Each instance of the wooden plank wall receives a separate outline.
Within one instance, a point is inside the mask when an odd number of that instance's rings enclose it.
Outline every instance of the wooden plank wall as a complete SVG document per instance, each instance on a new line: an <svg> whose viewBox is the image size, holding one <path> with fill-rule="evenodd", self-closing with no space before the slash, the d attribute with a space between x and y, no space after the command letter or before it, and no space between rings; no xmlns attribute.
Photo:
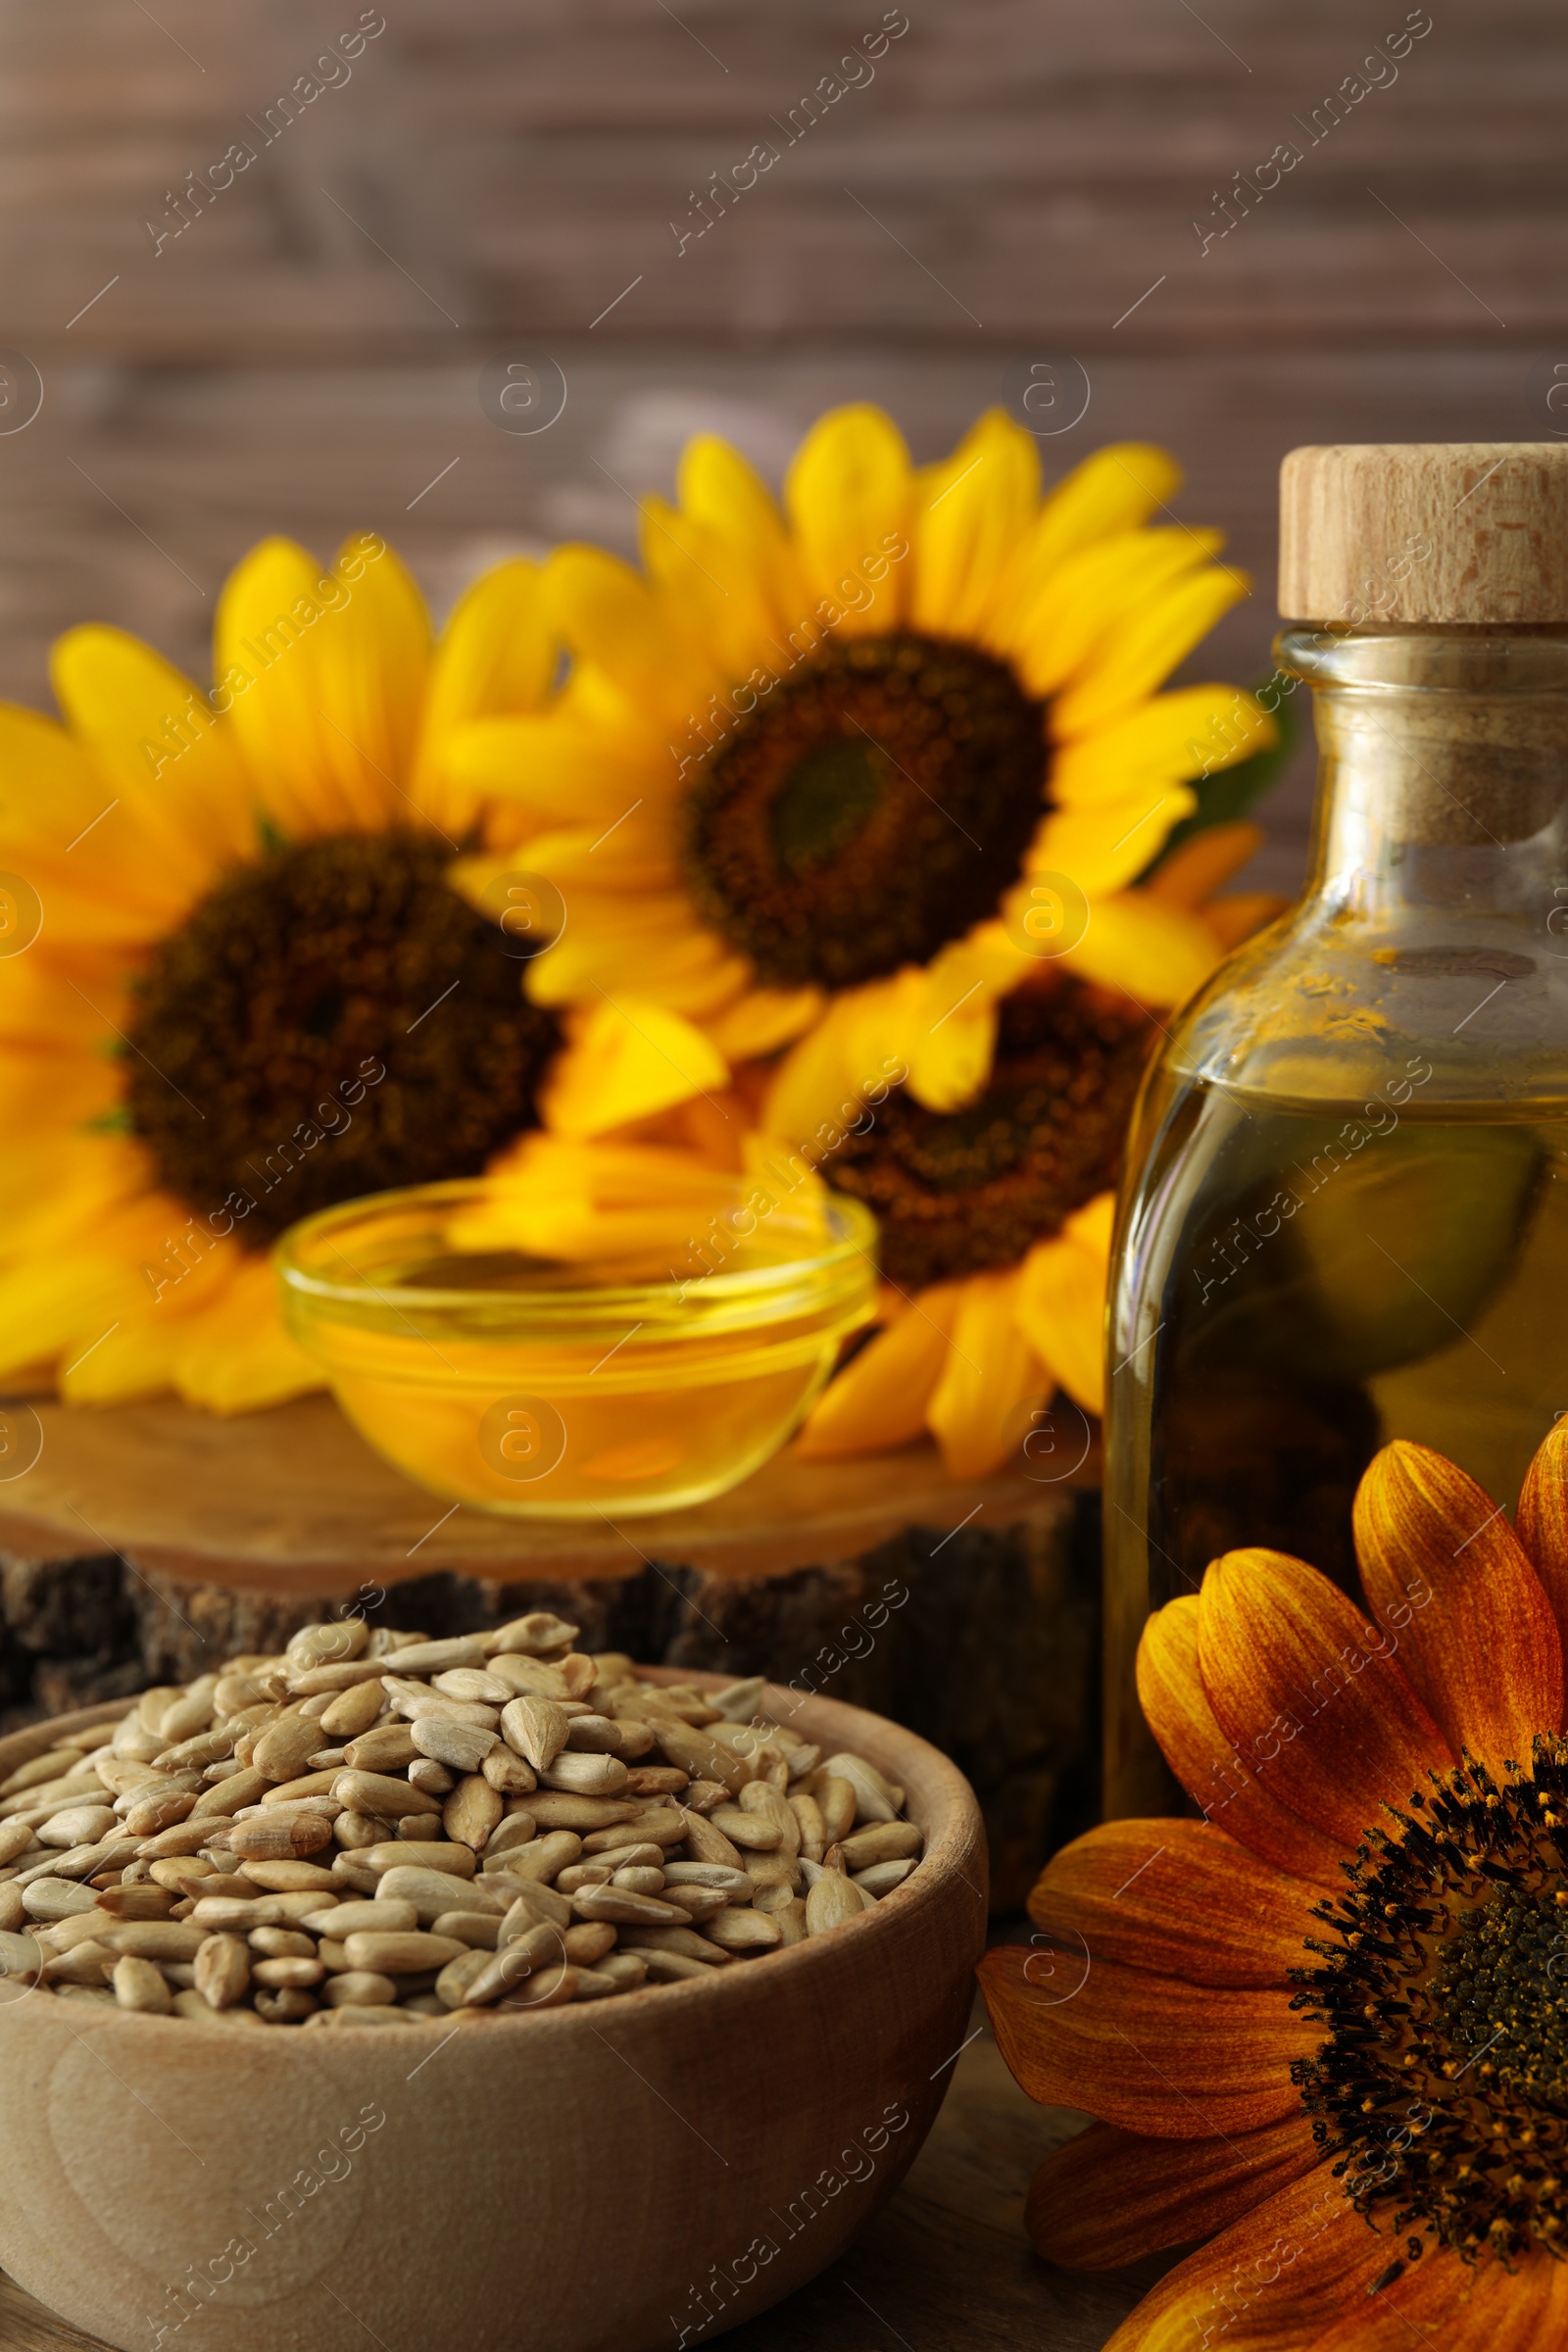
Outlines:
<svg viewBox="0 0 1568 2352"><path fill-rule="evenodd" d="M1547 403L1568 372L1567 36L1549 0L1322 0L1289 12L1269 0L0 0L0 343L39 369L44 407L24 431L0 432L0 692L44 702L48 640L74 618L122 621L198 668L222 573L257 535L281 527L325 550L354 526L385 530L442 602L493 554L579 533L630 548L634 493L668 486L678 444L698 424L727 430L773 471L822 405L856 395L885 401L922 457L936 454L1032 361L1066 355L1088 379L1088 415L1045 445L1053 466L1114 435L1163 438L1188 466L1183 516L1224 524L1257 587L1197 671L1255 678L1269 667L1275 466L1299 440L1542 437L1568 424ZM499 431L476 397L485 362L523 350L548 354L568 387L561 420L531 438ZM1266 872L1287 883L1299 868L1306 798L1301 761L1280 793ZM775 157L737 200L735 167L760 148Z"/></svg>

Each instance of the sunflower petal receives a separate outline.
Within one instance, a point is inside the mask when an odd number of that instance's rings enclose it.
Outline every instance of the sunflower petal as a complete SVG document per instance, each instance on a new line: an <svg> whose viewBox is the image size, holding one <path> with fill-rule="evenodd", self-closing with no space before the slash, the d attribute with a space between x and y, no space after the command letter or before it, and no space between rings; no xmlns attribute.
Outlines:
<svg viewBox="0 0 1568 2352"><path fill-rule="evenodd" d="M795 1449L802 1458L821 1458L879 1450L906 1445L923 1434L929 1402L945 1361L963 1285L951 1283L934 1286L919 1294L839 1372L811 1409Z"/></svg>
<svg viewBox="0 0 1568 2352"><path fill-rule="evenodd" d="M1516 1531L1551 1605L1561 1640L1568 1641L1568 1421L1556 1420L1533 1458L1525 1478L1516 1514Z"/></svg>
<svg viewBox="0 0 1568 2352"><path fill-rule="evenodd" d="M326 1385L319 1367L292 1341L283 1324L270 1258L243 1257L215 1301L187 1321L173 1371L174 1385L185 1401L219 1414L230 1415L274 1405Z"/></svg>
<svg viewBox="0 0 1568 2352"><path fill-rule="evenodd" d="M563 714L478 717L455 726L442 751L442 765L449 778L472 796L491 796L515 806L529 817L529 831L552 825L594 822L602 828L648 797L649 776L602 732Z"/></svg>
<svg viewBox="0 0 1568 2352"><path fill-rule="evenodd" d="M1199 1624L1200 1672L1219 1724L1270 1781L1281 1803L1353 1849L1384 1804L1404 1804L1432 1771L1443 1772L1454 1761L1447 1741L1394 1657L1397 1642L1365 1620L1349 1599L1316 1570L1282 1553L1255 1548L1228 1552L1206 1569L1201 1588Z"/></svg>
<svg viewBox="0 0 1568 2352"><path fill-rule="evenodd" d="M1420 2346L1441 2346L1443 2352L1537 2352L1568 2342L1568 2269L1542 2249L1505 2268L1497 2259L1465 2264L1452 2249L1442 2247L1405 2269L1401 2278L1353 2298L1336 2322L1312 2337L1312 2352L1417 2352Z"/></svg>
<svg viewBox="0 0 1568 2352"><path fill-rule="evenodd" d="M1062 965L1150 1006L1162 1007L1180 1003L1207 978L1219 960L1219 946L1212 933L1198 916L1152 900L1146 891L1130 890L1094 904L1090 923L1081 940L1061 956Z"/></svg>
<svg viewBox="0 0 1568 2352"><path fill-rule="evenodd" d="M718 1050L733 1063L768 1055L793 1043L820 1019L827 1001L820 989L810 986L794 990L753 988L708 1023L708 1031Z"/></svg>
<svg viewBox="0 0 1568 2352"><path fill-rule="evenodd" d="M1058 744L1054 752L1051 782L1053 799L1060 806L1075 806L1085 799L1120 797L1136 782L1178 782L1223 769L1275 743L1279 729L1253 697L1231 686L1207 685L1174 689L1152 698L1134 710L1069 743Z"/></svg>
<svg viewBox="0 0 1568 2352"><path fill-rule="evenodd" d="M1199 803L1191 787L1181 784L1159 784L1140 789L1122 800L1102 800L1079 808L1052 810L1038 832L1025 871L1066 873L1090 900L1125 890L1149 864L1177 823L1195 811Z"/></svg>
<svg viewBox="0 0 1568 2352"><path fill-rule="evenodd" d="M709 695L727 683L721 664L702 639L678 628L656 588L620 560L593 547L569 545L555 550L545 571L549 609L574 653L581 653L616 686L629 703L662 714L668 723L700 713Z"/></svg>
<svg viewBox="0 0 1568 2352"><path fill-rule="evenodd" d="M540 565L520 558L496 564L468 586L454 609L434 653L410 791L412 799L429 819L461 838L475 820L477 796L450 762L447 749L456 728L478 719L537 711L549 695L559 653L546 609Z"/></svg>
<svg viewBox="0 0 1568 2352"><path fill-rule="evenodd" d="M572 1040L559 1056L541 1096L541 1110L548 1124L564 1135L590 1138L655 1113L695 1094L717 1091L728 1085L727 1065L707 1037L691 1023L661 1005L634 999L626 1003L604 1002L584 1017Z"/></svg>
<svg viewBox="0 0 1568 2352"><path fill-rule="evenodd" d="M1368 2287L1388 2266L1395 2244L1370 2228L1346 2197L1328 2162L1322 2162L1265 2198L1165 2276L1109 2340L1103 2352L1317 2352L1325 2327L1349 2314L1365 2324Z"/></svg>
<svg viewBox="0 0 1568 2352"><path fill-rule="evenodd" d="M1070 740L1105 722L1153 692L1205 636L1221 616L1250 591L1247 576L1230 568L1215 566L1177 579L1140 603L1102 638L1079 675L1061 695L1053 709L1053 726L1063 740Z"/></svg>
<svg viewBox="0 0 1568 2352"><path fill-rule="evenodd" d="M1107 1191L1069 1217L1056 1237L1034 1246L1023 1260L1014 1308L1019 1326L1035 1354L1080 1406L1097 1414L1103 1410L1104 1348L1104 1309L1115 1197Z"/></svg>
<svg viewBox="0 0 1568 2352"><path fill-rule="evenodd" d="M1319 2046L1322 2030L1292 2011L1289 1988L1256 1989L1193 1985L1103 1961L1014 1945L995 1945L977 1971L1002 2056L1029 2096L1043 2103L1075 2106L1131 2131L1173 2139L1201 2139L1258 2128L1299 2111L1299 2094L1291 2080L1291 2065Z"/></svg>
<svg viewBox="0 0 1568 2352"><path fill-rule="evenodd" d="M912 524L913 567L909 616L912 627L945 638L983 637L995 612L1002 575L1037 508L1040 484L1039 446L1035 436L995 409L979 418L948 461L932 469L922 485L925 495Z"/></svg>
<svg viewBox="0 0 1568 2352"><path fill-rule="evenodd" d="M1058 697L1071 680L1099 673L1107 645L1173 584L1199 574L1199 567L1219 551L1218 532L1191 533L1176 529L1139 530L1083 550L1051 578L1035 602L1015 615L1009 651L1021 677L1035 695ZM1054 737L1068 741L1075 731L1062 725L1060 698L1051 707L1050 723Z"/></svg>
<svg viewBox="0 0 1568 2352"><path fill-rule="evenodd" d="M1229 1835L1262 1860L1321 1887L1340 1888L1344 1848L1337 1840L1285 1808L1221 1727L1201 1681L1199 1659L1200 1598L1195 1594L1174 1598L1148 1620L1137 1655L1137 1692L1152 1733L1171 1767L1207 1821L1217 1821Z"/></svg>
<svg viewBox="0 0 1568 2352"><path fill-rule="evenodd" d="M422 600L400 560L372 533L347 543L326 573L303 548L283 539L265 540L239 564L222 590L215 632L220 691L231 695L232 719L257 789L286 834L309 837L343 829L374 830L415 813L408 788L429 660L429 629Z"/></svg>
<svg viewBox="0 0 1568 2352"><path fill-rule="evenodd" d="M1356 1553L1370 1605L1392 1642L1396 1642L1405 1673L1450 1740L1497 1771L1506 1756L1527 1764L1535 1733L1559 1729L1563 1718L1562 1645L1547 1595L1499 1506L1458 1466L1425 1446L1400 1440L1383 1448L1360 1481L1353 1513Z"/></svg>
<svg viewBox="0 0 1568 2352"><path fill-rule="evenodd" d="M1033 526L1008 566L998 601L1004 615L1025 608L1056 569L1080 550L1105 538L1118 537L1141 526L1177 492L1182 482L1181 469L1167 452L1148 444L1112 444L1092 454L1051 490Z"/></svg>
<svg viewBox="0 0 1568 2352"><path fill-rule="evenodd" d="M1030 1918L1065 1951L1086 1946L1094 1957L1208 1985L1279 1986L1301 1958L1304 1938L1312 1931L1307 1906L1320 1899L1317 1887L1273 1868L1210 1824L1179 1820L1124 1820L1102 1825L1056 1853L1027 1899Z"/></svg>
<svg viewBox="0 0 1568 2352"><path fill-rule="evenodd" d="M201 886L222 862L256 849L255 801L231 725L218 718L207 699L181 673L134 637L117 628L94 624L74 629L55 643L50 669L60 707L77 740L90 751L106 784L104 802L118 796L143 844L154 844L171 866L171 878L187 891ZM88 851L89 858L111 854L121 833L106 812L110 841Z"/></svg>
<svg viewBox="0 0 1568 2352"><path fill-rule="evenodd" d="M869 586L864 568L868 563L889 564L884 576L863 604L843 610L833 626L843 637L877 634L899 625L905 599L903 549L907 550L913 474L904 439L885 412L863 403L829 412L811 428L791 463L785 482L785 501L808 591L837 610L850 582Z"/></svg>
<svg viewBox="0 0 1568 2352"><path fill-rule="evenodd" d="M1173 2142L1096 2124L1049 2154L1033 2176L1025 2209L1025 2230L1041 2257L1069 2269L1092 2272L1113 2269L1158 2251L1205 2238L1242 2217L1321 2160L1304 2113L1221 2139Z"/></svg>
<svg viewBox="0 0 1568 2352"><path fill-rule="evenodd" d="M951 1344L927 1410L927 1423L940 1446L949 1474L959 1479L981 1477L1000 1467L1015 1449L1023 1433L1023 1406L1045 1395L1049 1380L1015 1321L1016 1270L1000 1273L971 1276L962 1286Z"/></svg>

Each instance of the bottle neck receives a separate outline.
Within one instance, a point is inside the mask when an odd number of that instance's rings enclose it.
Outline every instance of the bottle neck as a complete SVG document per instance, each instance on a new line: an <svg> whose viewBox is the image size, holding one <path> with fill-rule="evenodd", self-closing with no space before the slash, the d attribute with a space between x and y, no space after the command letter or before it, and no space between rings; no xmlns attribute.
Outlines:
<svg viewBox="0 0 1568 2352"><path fill-rule="evenodd" d="M1342 634L1299 627L1284 632L1276 646L1283 671L1311 685L1320 760L1308 904L1344 922L1397 928L1401 915L1436 908L1543 920L1543 898L1568 861L1568 629L1392 629Z"/></svg>

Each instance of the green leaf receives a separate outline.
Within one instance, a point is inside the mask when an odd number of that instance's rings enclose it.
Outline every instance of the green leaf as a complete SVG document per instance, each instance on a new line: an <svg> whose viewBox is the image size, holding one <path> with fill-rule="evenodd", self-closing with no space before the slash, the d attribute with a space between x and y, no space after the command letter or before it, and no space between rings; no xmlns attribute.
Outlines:
<svg viewBox="0 0 1568 2352"><path fill-rule="evenodd" d="M1175 826L1157 855L1138 879L1146 883L1171 855L1199 833L1214 825L1234 821L1246 815L1257 800L1272 786L1295 749L1297 734L1295 698L1281 696L1274 713L1278 739L1273 745L1229 767L1215 770L1191 782L1199 804L1198 808Z"/></svg>
<svg viewBox="0 0 1568 2352"><path fill-rule="evenodd" d="M288 839L267 811L258 811L256 820L260 848L264 857L270 857L288 847Z"/></svg>
<svg viewBox="0 0 1568 2352"><path fill-rule="evenodd" d="M121 1104L97 1114L85 1121L84 1125L89 1132L104 1134L127 1134L134 1133L131 1114L128 1106Z"/></svg>

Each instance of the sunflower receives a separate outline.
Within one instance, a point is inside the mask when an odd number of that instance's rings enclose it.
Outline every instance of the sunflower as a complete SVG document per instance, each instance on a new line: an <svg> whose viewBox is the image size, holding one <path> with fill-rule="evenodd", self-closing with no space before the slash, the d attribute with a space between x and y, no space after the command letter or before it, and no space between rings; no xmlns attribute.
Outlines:
<svg viewBox="0 0 1568 2352"><path fill-rule="evenodd" d="M1052 1475L1066 1474L1089 1434L1081 1415L1103 1410L1103 1309L1121 1146L1144 1066L1162 1032L1142 1004L1050 962L999 1000L990 1073L976 1098L954 1111L929 1109L910 1085L865 1085L873 1046L889 1033L866 1021L855 1046L854 1077L831 1031L808 1046L770 1093L768 1123L808 1149L814 1142L825 1181L863 1200L880 1216L884 1326L839 1374L812 1409L799 1444L803 1456L846 1455L903 1445L929 1430L954 1476L985 1476L1022 1446ZM1248 894L1213 900L1207 893L1250 857L1261 837L1253 825L1214 824L1173 851L1145 889L1123 895L1208 928L1214 956L1278 908L1278 900ZM1043 1409L1058 1388L1083 1411L1058 1429Z"/></svg>
<svg viewBox="0 0 1568 2352"><path fill-rule="evenodd" d="M54 1377L67 1399L109 1402L172 1388L191 1402L232 1412L318 1386L318 1375L283 1333L268 1248L294 1219L340 1197L471 1171L534 1117L537 1083L560 1039L555 1015L526 1002L499 930L445 879L458 851L504 846L516 824L449 771L443 749L455 725L538 709L550 690L557 657L533 564L506 564L469 589L436 646L416 587L382 540L350 540L329 570L282 539L257 547L226 583L217 611L215 687L207 696L145 646L115 628L79 627L55 647L52 674L64 725L21 707L0 710L0 1098L12 1142L0 1183L0 1378Z"/></svg>
<svg viewBox="0 0 1568 2352"><path fill-rule="evenodd" d="M1113 2352L1184 2352L1193 2344L1295 2348L1531 2347L1568 2341L1568 1738L1564 1731L1563 1635L1568 1625L1568 1435L1559 1424L1531 1464L1513 1528L1484 1491L1443 1455L1401 1441L1379 1453L1358 1489L1353 1525L1366 1611L1304 1563L1259 1549L1228 1553L1148 1624L1139 1660L1140 1692L1152 1729L1204 1818L1107 1824L1056 1856L1033 1891L1034 1946L994 1949L980 1970L1000 2046L1030 2095L1086 2109L1101 2121L1043 2164L1029 2192L1028 2225L1039 2251L1073 2268L1101 2269L1200 2239L1112 2338Z"/></svg>
<svg viewBox="0 0 1568 2352"><path fill-rule="evenodd" d="M737 1065L796 1046L780 1077L783 1128L800 1086L858 1081L864 1031L907 1063L910 1095L931 1110L969 1102L987 1080L1003 998L1050 956L1086 980L1155 1006L1183 998L1216 960L1214 934L1186 908L1130 888L1197 802L1190 780L1245 759L1272 739L1272 723L1251 699L1225 685L1155 691L1248 584L1216 562L1218 534L1151 521L1181 478L1162 451L1127 444L1096 454L1042 498L1036 439L997 412L984 416L948 461L917 469L888 416L858 405L821 418L789 466L782 510L738 454L716 438L694 439L680 463L677 503L644 502L642 572L591 547L557 550L546 574L572 669L548 713L473 723L453 739L452 761L475 790L513 796L529 830L527 860L565 900L566 928L528 971L533 1000L563 1010L569 1039L548 1106L556 1123L587 1135L620 1126L638 1087L605 1084L606 1062L716 1095ZM494 882L495 863L479 858L464 870L477 895Z"/></svg>

